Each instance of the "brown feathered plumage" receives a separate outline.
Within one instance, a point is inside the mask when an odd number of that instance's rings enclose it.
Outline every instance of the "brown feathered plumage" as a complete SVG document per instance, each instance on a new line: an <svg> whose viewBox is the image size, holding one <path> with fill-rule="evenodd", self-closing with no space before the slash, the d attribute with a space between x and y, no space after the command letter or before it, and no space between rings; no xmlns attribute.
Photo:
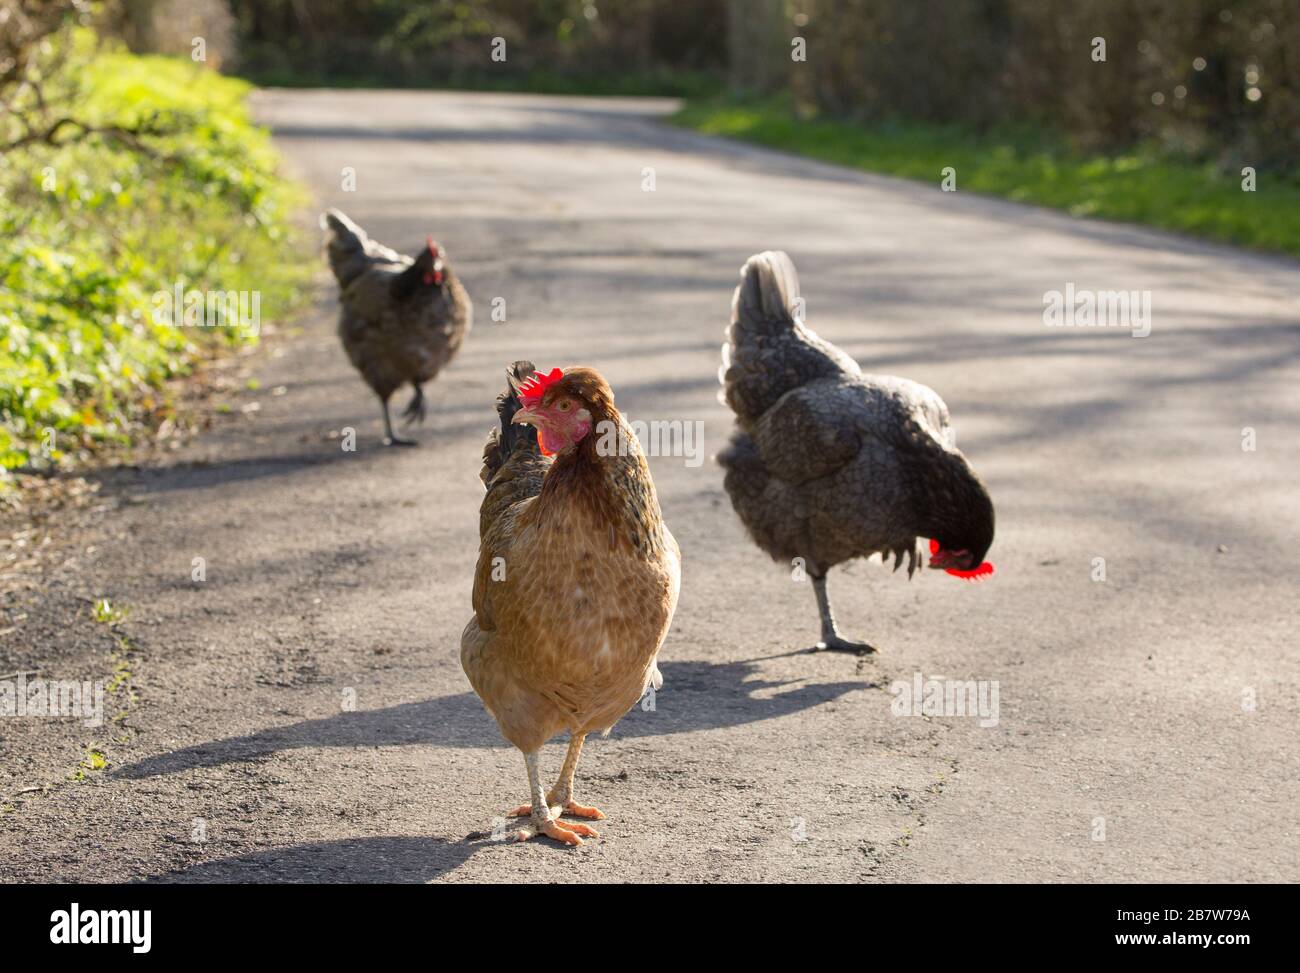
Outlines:
<svg viewBox="0 0 1300 973"><path fill-rule="evenodd" d="M381 401L386 444L412 445L414 441L393 435L388 400L401 386L410 382L415 392L403 414L410 422L423 420L425 412L422 384L433 379L457 352L472 324L472 303L447 261L445 251L431 239L414 258L400 254L376 242L340 211L331 209L322 216L322 226L328 230L327 251L330 265L340 288L341 313L338 333L348 357Z"/></svg>
<svg viewBox="0 0 1300 973"><path fill-rule="evenodd" d="M488 489L480 511L481 546L473 590L474 615L462 634L461 661L468 678L507 740L524 752L533 803L517 811L532 818L516 838L542 833L574 845L591 827L557 820L560 813L599 818L601 813L572 800L572 780L584 736L592 731L607 731L652 687L662 684L655 661L672 619L679 590L679 549L663 520L645 456L614 405L613 392L596 371L571 367L544 389L524 384L534 373L530 362L517 362L508 372L511 387L497 400L501 426L488 440L481 477ZM543 797L537 771L537 750L562 729L571 732L570 747L557 785ZM554 459L543 455L543 445L555 451Z"/></svg>
<svg viewBox="0 0 1300 973"><path fill-rule="evenodd" d="M841 562L874 554L893 556L895 569L907 558L909 578L917 565L919 537L939 542L930 565L956 571L979 568L994 536L994 508L984 486L953 443L947 406L931 388L894 376L863 374L851 358L806 327L794 310L801 305L798 281L791 258L780 252L764 252L747 261L735 293L720 374L724 400L736 414L736 428L727 447L717 457L725 471L724 486L753 540L774 559L790 565L798 557L812 580L822 620L822 647L858 652L871 651L871 646L842 638L837 631L826 590L826 571Z"/></svg>

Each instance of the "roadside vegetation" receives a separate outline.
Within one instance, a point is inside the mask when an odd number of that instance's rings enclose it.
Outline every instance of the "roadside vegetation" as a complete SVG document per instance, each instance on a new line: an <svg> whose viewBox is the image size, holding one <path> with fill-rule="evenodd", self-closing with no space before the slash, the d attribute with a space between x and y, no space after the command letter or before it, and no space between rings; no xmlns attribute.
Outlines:
<svg viewBox="0 0 1300 973"><path fill-rule="evenodd" d="M726 60L727 0L459 0L314 0L310 5L272 0L229 0L229 36L239 72L259 84L436 88L527 91L543 93L699 96L720 89ZM161 10L180 0L152 0Z"/></svg>
<svg viewBox="0 0 1300 973"><path fill-rule="evenodd" d="M1293 4L1278 0L1086 0L1072 4L1022 0L941 5L870 0L748 0L745 17L729 19L729 98L695 99L676 118L679 125L857 168L940 185L947 169L957 188L1065 210L1074 215L1138 223L1218 241L1300 255L1300 41Z"/></svg>
<svg viewBox="0 0 1300 973"><path fill-rule="evenodd" d="M290 229L302 197L281 172L270 138L249 121L249 81L280 84L377 85L614 94L676 94L692 99L675 120L681 126L937 185L951 169L955 188L1300 256L1300 37L1286 0L1094 0L1069 5L1020 0L946 5L940 17L929 4L875 0L636 0L317 0L0 0L0 491L8 469L57 468L111 444L126 444L173 418L166 383L225 345L257 340L249 328L180 326L153 316L157 293L258 294L261 319L281 319L302 292L316 256Z"/></svg>
<svg viewBox="0 0 1300 973"><path fill-rule="evenodd" d="M1243 191L1243 173L1212 162L1175 157L1151 143L1122 151L1081 151L1041 130L975 132L958 126L896 120L860 122L797 114L788 100L734 101L715 99L689 103L672 119L676 124L702 132L750 142L854 168L917 180L939 186L950 167L955 188L1066 210L1073 215L1140 223L1218 241L1300 255L1300 182L1288 173L1255 173L1255 192Z"/></svg>
<svg viewBox="0 0 1300 973"><path fill-rule="evenodd" d="M311 254L292 232L292 216L305 199L296 185L282 175L269 136L250 121L247 99L252 87L190 59L134 55L98 31L94 5L34 5L1 0L9 15L0 55L0 98L10 110L0 113L0 477L15 469L49 469L86 457L107 444L125 444L169 419L172 408L164 383L227 344L257 340L249 328L189 327L169 314L156 314L158 292L258 292L262 321L279 318L294 305L308 280Z"/></svg>

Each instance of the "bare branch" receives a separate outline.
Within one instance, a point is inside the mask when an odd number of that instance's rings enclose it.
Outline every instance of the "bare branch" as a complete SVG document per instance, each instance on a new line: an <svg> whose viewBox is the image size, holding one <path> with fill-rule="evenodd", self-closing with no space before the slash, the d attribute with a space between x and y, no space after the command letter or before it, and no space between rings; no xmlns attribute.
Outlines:
<svg viewBox="0 0 1300 973"><path fill-rule="evenodd" d="M159 125L154 118L133 126L113 125L92 125L70 116L64 116L38 130L32 130L29 126L26 134L0 146L0 156L37 143L57 148L96 136L124 143L133 150L155 159L164 158L157 151L141 140L145 138L174 134L177 129ZM27 119L19 118L25 125Z"/></svg>

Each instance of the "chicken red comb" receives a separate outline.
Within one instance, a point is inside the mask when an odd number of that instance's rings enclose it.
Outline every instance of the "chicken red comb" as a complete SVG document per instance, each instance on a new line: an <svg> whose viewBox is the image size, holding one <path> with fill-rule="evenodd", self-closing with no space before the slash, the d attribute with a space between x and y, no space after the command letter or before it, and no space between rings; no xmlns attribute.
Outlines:
<svg viewBox="0 0 1300 973"><path fill-rule="evenodd" d="M519 397L525 404L531 404L540 400L548 387L557 383L564 377L561 369L557 367L547 374L536 372L519 387Z"/></svg>
<svg viewBox="0 0 1300 973"><path fill-rule="evenodd" d="M431 235L427 237L427 247L432 256L436 259L439 255L439 248L435 243L433 238Z"/></svg>
<svg viewBox="0 0 1300 973"><path fill-rule="evenodd" d="M970 570L952 569L944 569L948 574L969 581L978 581L991 576L995 573L995 566L990 562L985 561L975 568ZM936 554L940 548L939 542L934 539L930 539L930 555Z"/></svg>

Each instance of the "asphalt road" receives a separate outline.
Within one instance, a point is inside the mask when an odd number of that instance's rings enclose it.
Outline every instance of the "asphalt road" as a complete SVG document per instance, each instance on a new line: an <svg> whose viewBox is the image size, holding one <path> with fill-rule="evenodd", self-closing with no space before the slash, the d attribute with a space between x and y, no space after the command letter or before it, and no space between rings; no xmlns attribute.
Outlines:
<svg viewBox="0 0 1300 973"><path fill-rule="evenodd" d="M258 386L232 389L213 429L159 468L106 474L99 515L76 526L80 557L39 591L5 643L55 675L107 672L104 636L85 632L83 597L109 596L129 610L131 708L114 729L14 720L4 727L0 864L20 880L295 881L1249 881L1300 879L1296 542L1300 360L1300 269L1293 263L972 196L863 174L675 131L656 121L668 102L427 93L297 91L260 94L257 108L324 205L337 205L389 245L413 250L431 233L443 243L476 302L478 323L460 357L430 388L430 417L417 450L382 449L377 407L335 343L333 286L323 280L317 309L240 365ZM602 837L571 851L543 839L519 846L466 837L527 797L524 768L471 691L456 658L476 559L479 455L506 362L598 367L629 417L703 422L703 463L666 455L651 461L663 508L684 555L681 605L661 656L664 690L583 752L577 796L606 810ZM722 329L741 262L763 248L785 248L800 267L809 323L868 368L928 383L950 404L960 441L997 503L996 579L973 586L927 571L911 582L865 562L834 572L830 585L847 632L883 648L874 659L800 653L818 633L813 592L753 548L730 509L714 462L731 420L715 397ZM1152 333L1045 327L1043 294L1067 287L1151 292ZM918 674L998 684L998 720L894 715L890 685ZM109 766L67 780L86 746L100 749ZM563 742L543 751L548 775L559 769ZM339 429L357 429L357 451L340 449ZM193 557L206 558L207 581L191 582ZM490 320L494 298L505 299L506 321Z"/></svg>

